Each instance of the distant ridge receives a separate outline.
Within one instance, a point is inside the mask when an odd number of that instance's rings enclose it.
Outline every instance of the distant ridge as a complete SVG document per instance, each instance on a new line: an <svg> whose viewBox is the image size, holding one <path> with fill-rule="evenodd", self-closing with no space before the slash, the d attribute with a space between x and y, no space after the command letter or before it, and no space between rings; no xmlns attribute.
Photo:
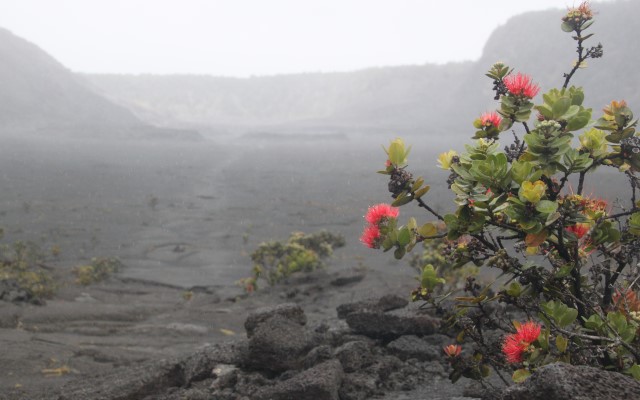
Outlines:
<svg viewBox="0 0 640 400"><path fill-rule="evenodd" d="M0 125L3 129L14 128L42 129L90 126L128 127L142 124L129 110L113 104L89 90L78 75L74 74L38 47L0 27Z"/></svg>
<svg viewBox="0 0 640 400"><path fill-rule="evenodd" d="M200 135L194 131L170 129L159 129L141 121L127 108L117 105L90 89L88 84L82 76L73 73L37 46L13 34L7 30L0 27L0 134L16 134L33 133L47 135L57 135L62 134L77 137L120 137L141 138L156 137L166 139L200 139Z"/></svg>
<svg viewBox="0 0 640 400"><path fill-rule="evenodd" d="M494 32L485 47L480 60L468 63L377 68L345 73L316 73L248 78L244 79L189 75L86 75L87 80L114 101L126 106L143 120L167 125L220 126L306 126L373 127L401 132L407 131L429 133L446 130L460 136L473 135L472 121L482 112L496 107L491 90L491 81L483 75L495 61L500 60L533 76L534 80L541 83L544 91L562 84L562 74L570 69L575 53L575 44L570 35L559 30L563 9L527 13L514 17ZM640 1L619 1L604 3L592 3L597 13L596 22L590 31L596 34L588 43L593 46L602 41L604 48L604 58L591 61L588 69L579 71L572 83L585 87L588 105L594 108L594 116L611 100L624 98L640 114L640 71L637 67L640 54L636 19L640 12ZM425 51L428 51L429 38L425 38Z"/></svg>

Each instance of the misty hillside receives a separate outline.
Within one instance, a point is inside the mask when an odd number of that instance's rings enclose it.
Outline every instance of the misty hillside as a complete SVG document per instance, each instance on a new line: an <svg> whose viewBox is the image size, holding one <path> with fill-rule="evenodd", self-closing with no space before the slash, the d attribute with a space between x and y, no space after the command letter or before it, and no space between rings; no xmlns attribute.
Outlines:
<svg viewBox="0 0 640 400"><path fill-rule="evenodd" d="M130 107L141 118L158 123L184 122L200 125L220 124L225 125L256 125L294 123L373 126L378 125L411 125L423 118L425 109L438 109L438 98L429 93L447 93L458 76L464 75L471 63L443 66L432 65L388 68L374 68L350 73L316 73L246 78L220 78L207 76L179 75L162 76L156 75L88 75L87 79L108 96Z"/></svg>
<svg viewBox="0 0 640 400"><path fill-rule="evenodd" d="M568 72L575 57L575 41L560 29L561 9L523 14L513 18L494 32L484 49L481 59L473 63L376 68L346 73L315 73L248 78L244 79L188 75L86 75L96 89L115 101L128 107L144 120L165 125L294 125L380 127L423 131L454 130L465 136L472 122L481 112L494 108L490 80L483 75L495 61L499 60L532 75L544 90L562 85L564 72ZM640 112L640 95L636 89L640 80L640 71L636 67L640 44L637 39L635 16L640 12L640 2L618 1L613 3L593 4L598 14L591 30L595 35L587 44L592 45L603 42L605 58L589 61L590 67L577 73L572 83L586 87L587 105L594 107L595 115L611 99L625 99ZM429 38L425 38L425 51L428 51Z"/></svg>
<svg viewBox="0 0 640 400"><path fill-rule="evenodd" d="M87 128L93 131L94 127L128 127L142 124L130 111L107 100L88 89L82 77L74 74L34 44L14 35L7 30L0 28L0 93L0 125L5 130L25 129L32 130L46 129Z"/></svg>
<svg viewBox="0 0 640 400"><path fill-rule="evenodd" d="M502 61L520 71L530 74L540 85L543 93L554 87L561 87L564 82L563 74L569 71L577 58L575 41L560 29L561 10L550 10L542 12L531 12L514 17L493 32L484 49L481 59L475 63L461 86L463 90L458 92L454 98L463 102L462 109L470 113L465 116L474 118L478 107L493 107L491 81L483 75L494 62ZM593 108L595 119L601 114L601 109L612 100L626 100L632 109L640 116L640 71L636 66L640 60L640 45L635 17L640 11L640 1L619 0L611 3L596 3L592 5L596 12L595 23L587 32L595 35L584 44L590 47L602 42L604 51L603 58L587 61L588 67L577 71L570 83L585 88L585 105Z"/></svg>

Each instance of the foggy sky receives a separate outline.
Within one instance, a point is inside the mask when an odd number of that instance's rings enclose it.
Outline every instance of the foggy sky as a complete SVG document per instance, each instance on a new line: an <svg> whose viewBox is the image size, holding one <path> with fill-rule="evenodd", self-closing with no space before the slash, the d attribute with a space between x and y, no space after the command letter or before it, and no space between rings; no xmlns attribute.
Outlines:
<svg viewBox="0 0 640 400"><path fill-rule="evenodd" d="M38 45L73 71L93 73L191 73L241 77L287 73L345 71L378 66L435 63L478 59L491 32L510 17L527 11L554 8L563 9L580 3L573 0L459 0L455 1L409 0L29 0L2 0L0 7L0 26Z"/></svg>

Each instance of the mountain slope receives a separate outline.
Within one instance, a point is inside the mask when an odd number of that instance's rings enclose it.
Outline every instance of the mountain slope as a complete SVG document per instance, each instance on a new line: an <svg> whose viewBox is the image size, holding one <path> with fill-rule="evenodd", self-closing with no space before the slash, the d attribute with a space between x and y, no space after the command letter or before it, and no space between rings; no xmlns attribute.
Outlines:
<svg viewBox="0 0 640 400"><path fill-rule="evenodd" d="M89 90L81 77L71 72L34 44L16 36L7 30L0 28L0 92L0 129L5 130L25 129L34 130L44 129L89 128L93 127L110 128L123 128L142 124L130 111L113 103Z"/></svg>
<svg viewBox="0 0 640 400"><path fill-rule="evenodd" d="M476 62L461 86L465 89L453 96L461 102L460 106L467 120L477 117L478 112L498 106L493 100L492 81L483 74L497 61L502 61L516 70L529 74L540 84L542 94L554 87L561 87L564 82L564 73L569 73L576 58L576 43L570 35L560 30L561 16L556 10L522 14L511 19L504 25L495 30L484 49L481 59ZM609 3L601 3L594 5L596 9L595 23L586 33L595 33L584 45L590 47L602 42L604 51L603 58L587 60L588 67L577 71L570 84L583 87L585 91L585 106L592 107L595 119L601 114L601 109L611 101L624 99L640 116L640 71L636 67L640 53L640 43L637 39L635 17L640 11L640 1L618 1Z"/></svg>
<svg viewBox="0 0 640 400"><path fill-rule="evenodd" d="M317 73L236 79L205 76L103 75L86 75L87 80L111 99L128 107L144 120L170 125L288 125L376 127L401 131L439 132L446 130L457 136L473 135L472 122L481 112L497 108L491 88L493 83L483 75L495 61L501 60L520 71L531 74L543 91L563 85L563 73L568 72L575 57L575 44L570 35L561 31L559 22L564 10L557 9L519 15L495 30L485 47L481 59L473 63L377 68L345 73ZM615 99L625 99L640 112L640 70L635 68L640 50L640 41L635 40L635 16L640 13L640 2L619 0L615 2L593 4L597 11L596 22L590 30L596 35L586 43L590 46L603 42L605 58L589 61L589 68L578 71L571 83L585 88L587 106L594 107L594 118L604 105Z"/></svg>
<svg viewBox="0 0 640 400"><path fill-rule="evenodd" d="M332 124L364 125L389 124L413 124L424 116L424 107L429 107L433 98L432 93L445 93L451 86L449 79L433 79L444 75L452 78L468 69L471 64L457 64L445 67L432 65L389 68L374 68L355 72L337 73L285 75L242 79L187 75L160 76L156 75L86 75L87 79L110 98L131 108L139 117L159 123L169 123L173 120L202 125L213 124L233 124L256 125L292 123L321 124L328 121Z"/></svg>

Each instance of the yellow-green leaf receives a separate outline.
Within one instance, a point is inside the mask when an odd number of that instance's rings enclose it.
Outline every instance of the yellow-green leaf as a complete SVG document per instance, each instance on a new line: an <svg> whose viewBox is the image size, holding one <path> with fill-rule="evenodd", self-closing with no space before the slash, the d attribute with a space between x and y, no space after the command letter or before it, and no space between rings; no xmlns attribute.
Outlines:
<svg viewBox="0 0 640 400"><path fill-rule="evenodd" d="M415 192L415 198L418 199L420 198L430 190L430 186L428 185L425 186Z"/></svg>
<svg viewBox="0 0 640 400"><path fill-rule="evenodd" d="M556 346L558 350L562 353L564 353L566 351L569 342L568 339L561 335L558 335L556 338Z"/></svg>
<svg viewBox="0 0 640 400"><path fill-rule="evenodd" d="M433 236L437 234L437 230L436 226L432 223L426 223L418 229L418 233L423 237L428 237Z"/></svg>
<svg viewBox="0 0 640 400"><path fill-rule="evenodd" d="M525 369L519 369L514 372L512 376L512 380L516 383L521 383L525 381L531 374L531 372Z"/></svg>

